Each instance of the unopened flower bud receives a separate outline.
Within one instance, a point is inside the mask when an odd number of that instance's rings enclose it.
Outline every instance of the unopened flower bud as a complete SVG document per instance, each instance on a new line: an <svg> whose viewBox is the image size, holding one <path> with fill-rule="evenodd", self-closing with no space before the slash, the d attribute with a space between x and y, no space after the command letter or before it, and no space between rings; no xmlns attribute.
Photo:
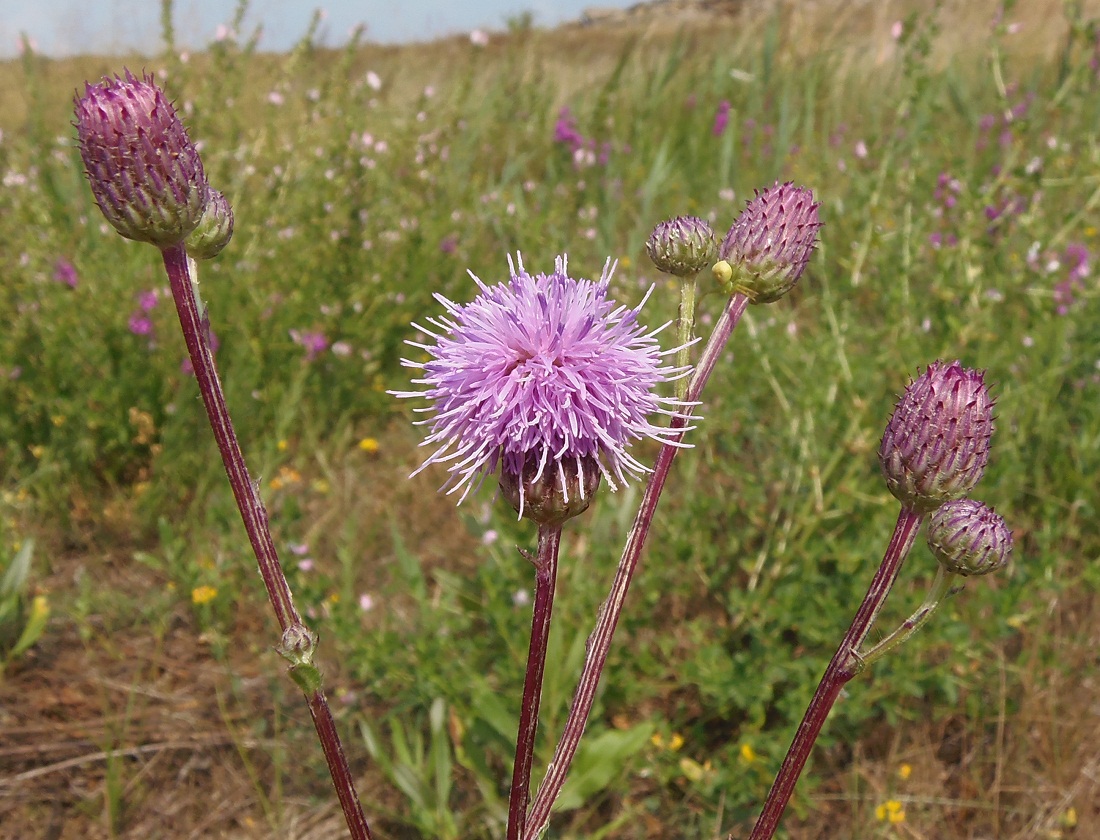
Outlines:
<svg viewBox="0 0 1100 840"><path fill-rule="evenodd" d="M521 476L506 467L502 468L499 483L502 493L519 515L530 519L542 525L559 525L585 511L589 506L601 480L601 473L598 462L592 457L567 458L554 462L541 463L533 458L527 459Z"/></svg>
<svg viewBox="0 0 1100 840"><path fill-rule="evenodd" d="M1013 537L1003 518L983 503L964 498L946 503L933 513L929 521L927 540L933 554L946 571L965 576L987 574L1001 569L1008 563L1013 545Z"/></svg>
<svg viewBox="0 0 1100 840"><path fill-rule="evenodd" d="M646 243L646 250L656 267L663 272L680 277L691 276L710 266L716 260L717 248L711 228L705 220L692 216L679 216L657 224Z"/></svg>
<svg viewBox="0 0 1100 840"><path fill-rule="evenodd" d="M899 400L887 426L879 450L880 463L890 492L906 507L921 513L931 512L946 502L966 495L979 482L987 463L993 424L993 401L983 380L983 372L964 368L956 361L949 364L935 362L907 388Z"/></svg>
<svg viewBox="0 0 1100 840"><path fill-rule="evenodd" d="M812 190L796 187L790 182L777 184L755 195L735 221L719 248L719 256L732 270L722 286L727 292L744 294L753 303L768 303L779 299L796 285L810 259L817 240L817 232L821 226L818 215L819 204L814 202ZM717 276L722 283L725 270Z"/></svg>
<svg viewBox="0 0 1100 840"><path fill-rule="evenodd" d="M193 259L200 260L211 259L219 254L232 238L234 227L234 215L228 200L218 191L208 187L206 207L198 226L187 238L185 243L187 252Z"/></svg>
<svg viewBox="0 0 1100 840"><path fill-rule="evenodd" d="M125 238L150 243L162 249L180 244L199 224L207 199L207 185L200 157L171 103L150 77L136 78L127 70L124 78L105 79L96 85L85 84L85 96L75 99L75 114L80 150L94 198L110 224Z"/></svg>

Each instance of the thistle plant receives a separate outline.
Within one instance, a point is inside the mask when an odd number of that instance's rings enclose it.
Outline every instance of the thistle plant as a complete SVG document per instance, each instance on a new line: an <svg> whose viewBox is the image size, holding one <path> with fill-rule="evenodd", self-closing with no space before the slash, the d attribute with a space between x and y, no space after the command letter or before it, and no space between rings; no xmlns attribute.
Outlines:
<svg viewBox="0 0 1100 840"><path fill-rule="evenodd" d="M771 839L822 726L845 685L871 663L901 643L926 622L944 598L959 590L953 579L968 562L991 570L1007 562L1013 540L1003 520L980 505L961 499L977 485L986 468L993 427L993 402L980 371L965 369L958 361L947 364L935 362L910 384L897 403L884 433L878 455L887 486L901 504L894 532L868 590L812 698L750 836L750 840ZM861 649L898 575L926 516L935 510L928 540L941 565L925 600L915 614L881 642L868 650Z"/></svg>
<svg viewBox="0 0 1100 840"><path fill-rule="evenodd" d="M689 369L663 365L657 330L646 332L637 321L640 307L616 306L607 296L613 268L609 260L597 282L569 277L567 257L559 256L552 274L528 274L520 257L509 261L509 281L490 287L471 274L481 293L469 304L458 305L437 294L448 315L419 329L434 339L434 344L408 342L431 356L425 363L404 360L404 365L425 371L415 382L426 387L424 391L395 392L401 398L428 398L430 417L420 422L430 429L424 444L437 447L416 472L434 463L449 464L448 492L463 491L460 500L485 478L498 472L501 492L518 514L538 523L538 554L529 557L537 572L532 629L509 804L508 838L524 837L531 767L556 581L562 524L586 510L602 479L614 490L648 470L628 452L630 444L642 438L679 441L676 429L654 425L649 418L656 413L682 418L683 402L658 395L655 388L664 381L685 377Z"/></svg>
<svg viewBox="0 0 1100 840"><path fill-rule="evenodd" d="M520 705L506 829L507 840L535 840L545 830L586 726L613 639L673 461L684 448L706 385L748 305L775 303L797 286L812 256L821 226L818 203L810 190L787 182L756 192L718 245L707 221L683 215L657 225L645 246L656 267L680 279L677 328L669 350L658 341L668 324L647 330L638 319L653 290L635 307L617 304L609 297L614 264L608 259L597 280L572 276L566 256L557 257L552 273L530 274L519 255L508 260L508 278L493 285L470 274L478 293L465 305L435 294L445 313L415 326L425 338L407 343L424 355L402 363L419 372L414 389L390 392L401 399L420 399L428 455L412 475L437 465L446 471L443 489L461 502L490 478L519 517L537 524L537 549L520 553L534 566L535 585L530 646ZM314 659L318 640L296 610L272 540L268 518L236 438L211 350L208 313L198 295L198 261L216 257L231 241L235 220L229 200L208 183L198 152L169 100L150 78L125 75L86 86L75 105L80 150L95 201L120 235L160 249L195 376L233 492L282 634L279 649L307 700L352 837L371 838ZM988 574L1009 562L1013 538L1001 516L968 497L986 470L993 427L993 403L981 372L935 361L905 389L886 427L878 453L887 487L901 505L894 531L862 603L822 678L752 831L751 840L771 838L824 722L845 684L924 625L944 599L960 591L967 577ZM532 797L531 775L564 524L584 513L603 484L611 492L643 477L647 480L614 577L594 623L571 706L546 773ZM873 648L864 644L924 520L938 571L922 606ZM696 360L694 331L699 282L707 277L725 305ZM661 444L652 467L639 460L631 447L644 439Z"/></svg>
<svg viewBox="0 0 1100 840"><path fill-rule="evenodd" d="M85 85L84 95L75 98L76 126L81 154L93 196L105 217L122 236L160 248L190 359L222 460L282 634L279 651L290 663L290 675L304 693L352 836L358 840L371 836L329 706L322 689L321 673L313 661L317 636L305 626L295 606L272 539L266 511L247 468L228 410L210 346L209 320L198 294L197 259L212 258L228 244L233 232L233 215L228 201L207 183L199 153L165 93L147 76L139 79L126 70L123 76Z"/></svg>

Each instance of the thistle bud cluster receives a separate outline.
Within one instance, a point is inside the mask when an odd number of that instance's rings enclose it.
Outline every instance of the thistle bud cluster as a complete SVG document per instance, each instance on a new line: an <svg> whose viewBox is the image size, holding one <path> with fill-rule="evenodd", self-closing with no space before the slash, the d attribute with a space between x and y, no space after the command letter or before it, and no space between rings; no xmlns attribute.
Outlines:
<svg viewBox="0 0 1100 840"><path fill-rule="evenodd" d="M182 244L200 227L193 257L213 256L228 242L232 232L232 212L225 198L208 184L200 156L170 101L149 75L139 79L127 70L123 77L107 78L96 84L86 84L84 95L75 99L75 113L80 151L94 198L107 220L125 238L155 245L162 250Z"/></svg>

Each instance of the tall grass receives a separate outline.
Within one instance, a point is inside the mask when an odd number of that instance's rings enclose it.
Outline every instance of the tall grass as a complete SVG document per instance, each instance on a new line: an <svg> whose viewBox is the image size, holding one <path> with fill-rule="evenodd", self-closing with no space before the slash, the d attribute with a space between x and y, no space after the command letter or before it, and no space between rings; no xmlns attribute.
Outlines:
<svg viewBox="0 0 1100 840"><path fill-rule="evenodd" d="M833 715L788 823L789 836L1033 837L1069 821L1099 820L1086 755L1098 746L1094 714L1065 681L1095 663L1100 428L1100 296L1087 264L1098 246L1096 25L1074 16L1023 49L1010 12L997 26L961 7L907 17L896 41L886 19L837 13L808 24L797 11L704 27L512 33L481 49L460 39L401 49L315 49L308 36L286 56L257 55L249 41L212 43L203 53L139 59L177 99L212 177L236 208L236 240L202 277L229 401L254 472L262 476L278 537L297 551L297 596L318 622L353 724L365 722L369 749L388 754L389 774L360 792L394 836L497 836L523 668L529 571L513 549L534 539L486 494L458 511L428 496L440 473L403 480L417 462L409 413L384 392L408 387L399 360L437 293L462 301L473 292L466 268L490 282L504 275L506 254L520 249L534 271L567 250L572 268L593 276L609 255L619 260L617 296L630 302L660 284L646 311L655 323L673 317L674 292L646 262L642 243L656 221L682 212L705 216L724 231L753 189L786 178L815 189L825 223L819 255L790 301L750 312L708 394L694 450L680 461L623 625L555 836L715 837L746 831L808 698L877 562L895 516L877 468L875 450L895 396L922 364L958 357L996 382L999 422L982 494L1016 529L1017 561L1006 576L968 588L915 640L856 681ZM123 62L31 56L0 68L0 278L0 471L5 519L61 550L116 543L150 568L230 661L241 640L236 601L262 601L151 254L122 241L99 222L69 129L71 89ZM604 496L565 543L556 666L548 669L541 754L545 761L566 709L587 632L632 512L629 492ZM888 605L887 624L910 613L935 569L930 557L917 553ZM903 825L875 808L889 799L905 802ZM730 103L729 126L714 130L720 103ZM702 301L703 322L721 306L716 295ZM554 139L563 120L583 141ZM63 605L80 595L61 588L50 596ZM1037 12L1016 15L1039 33Z"/></svg>

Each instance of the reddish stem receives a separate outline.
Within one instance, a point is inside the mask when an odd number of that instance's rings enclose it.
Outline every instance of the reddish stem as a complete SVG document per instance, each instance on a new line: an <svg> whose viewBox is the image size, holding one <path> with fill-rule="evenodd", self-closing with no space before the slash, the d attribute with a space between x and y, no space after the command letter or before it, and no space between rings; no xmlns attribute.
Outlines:
<svg viewBox="0 0 1100 840"><path fill-rule="evenodd" d="M549 822L550 810L564 783L594 703L597 688L632 578L638 564L654 513L674 458L679 450L693 407L689 405L671 421L670 427L684 429L662 446L643 496L608 596L600 610L596 626L587 642L587 655L564 729L546 774L536 794L523 835L524 840L535 840ZM709 378L734 328L743 314L749 300L739 294L732 297L715 327L691 379L684 400L689 403L696 401Z"/></svg>
<svg viewBox="0 0 1100 840"><path fill-rule="evenodd" d="M796 733L749 840L770 840L776 831L779 821L825 721L842 689L862 669L862 662L857 654L893 585L925 516L907 508L901 508L893 535L884 557L848 630L819 683Z"/></svg>
<svg viewBox="0 0 1100 840"><path fill-rule="evenodd" d="M303 624L293 602L291 591L281 568L271 535L267 513L259 496L258 487L251 479L229 414L193 286L185 248L182 244L164 250L162 255L191 363L226 472L272 606L282 631L283 650L307 651L302 665L316 673L315 667L308 662L316 638ZM323 692L318 688L304 691L309 707L351 835L356 840L371 840L371 834L357 795L335 723Z"/></svg>
<svg viewBox="0 0 1100 840"><path fill-rule="evenodd" d="M509 798L507 840L521 840L525 826L531 771L555 590L561 532L561 526L540 525L538 535L538 553L534 562L536 570L536 588L532 619L532 630L523 693L514 767Z"/></svg>

